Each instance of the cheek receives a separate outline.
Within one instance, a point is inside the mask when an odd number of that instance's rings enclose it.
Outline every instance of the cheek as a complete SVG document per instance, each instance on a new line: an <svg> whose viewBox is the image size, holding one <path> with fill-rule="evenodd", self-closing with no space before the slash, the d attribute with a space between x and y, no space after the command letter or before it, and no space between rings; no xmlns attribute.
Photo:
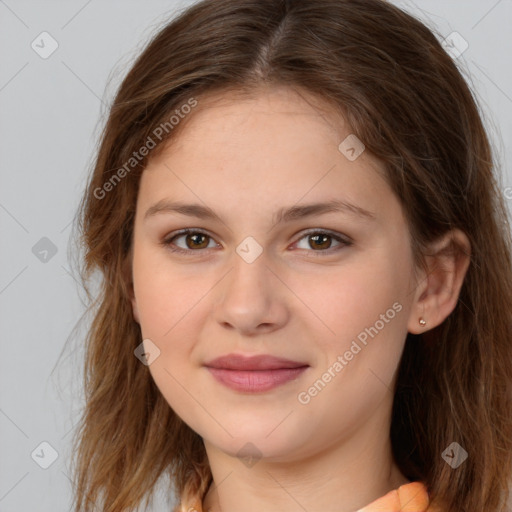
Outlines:
<svg viewBox="0 0 512 512"><path fill-rule="evenodd" d="M143 339L150 339L158 348L159 354L148 367L152 378L167 402L176 414L184 420L201 416L200 404L207 400L201 396L202 390L193 388L190 384L191 355L198 336L200 321L200 315L204 313L200 300L206 291L193 285L192 280L181 273L172 271L168 263L152 251L141 248L138 252L134 250L133 267L134 288ZM191 399L189 387L197 401ZM202 280L196 278L197 284Z"/></svg>
<svg viewBox="0 0 512 512"><path fill-rule="evenodd" d="M401 330L403 313L401 316L397 310L404 310L403 300L405 287L404 272L399 271L391 258L380 257L375 259L365 258L365 260L330 273L328 277L300 281L301 285L297 289L297 295L305 297L304 301L312 312L321 320L325 327L325 341L328 346L334 346L338 350L350 345L350 341L362 333L361 338L364 338L365 329L371 328L377 321L377 327L380 332Z"/></svg>
<svg viewBox="0 0 512 512"><path fill-rule="evenodd" d="M407 286L407 256L398 258L390 253L383 252L366 257L350 267L350 271L340 269L333 277L328 287L322 287L329 292L320 293L320 288L311 288L307 296L311 307L329 329L329 333L319 322L317 332L325 334L316 336L318 348L323 354L309 384L319 381L316 387L322 391L314 399L317 410L333 411L327 415L345 414L347 408L353 411L353 419L377 406L392 389L392 382L399 363L407 332L407 305L405 301Z"/></svg>
<svg viewBox="0 0 512 512"><path fill-rule="evenodd" d="M192 368L201 363L195 351L211 306L208 301L208 294L214 283L198 272L191 271L192 266L182 269L175 264L171 264L161 249L141 246L134 251L133 264L134 288L143 340L149 338L159 349L159 357L148 367L156 383L173 407L182 390L179 384L188 382ZM183 400L187 400L187 395L183 395Z"/></svg>
<svg viewBox="0 0 512 512"><path fill-rule="evenodd" d="M321 317L334 333L317 337L317 349L322 355L314 372L303 388L300 402L301 412L307 415L312 429L321 429L326 437L344 435L359 428L379 407L390 404L393 396L393 381L400 359L406 334L406 309L401 300L400 287L392 274L381 274L382 266L379 272L353 273L337 276L346 284L330 293L328 301L318 295L318 303L325 307L319 309ZM321 325L316 332L327 332Z"/></svg>
<svg viewBox="0 0 512 512"><path fill-rule="evenodd" d="M134 291L140 319L141 329L144 337L163 339L169 331L177 325L186 312L198 298L193 286L181 273L174 272L162 252L162 248L154 248L141 245L135 245L133 260L133 269Z"/></svg>

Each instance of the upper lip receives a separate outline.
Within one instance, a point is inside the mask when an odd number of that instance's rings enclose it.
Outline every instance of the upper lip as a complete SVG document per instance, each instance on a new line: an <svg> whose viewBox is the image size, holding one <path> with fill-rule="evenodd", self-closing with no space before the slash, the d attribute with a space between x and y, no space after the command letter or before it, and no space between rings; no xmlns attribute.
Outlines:
<svg viewBox="0 0 512 512"><path fill-rule="evenodd" d="M276 357L269 355L246 356L235 354L227 354L229 355L222 356L205 363L205 366L213 368L235 370L270 370L288 368L295 368L309 366L307 363L299 362L283 358Z"/></svg>

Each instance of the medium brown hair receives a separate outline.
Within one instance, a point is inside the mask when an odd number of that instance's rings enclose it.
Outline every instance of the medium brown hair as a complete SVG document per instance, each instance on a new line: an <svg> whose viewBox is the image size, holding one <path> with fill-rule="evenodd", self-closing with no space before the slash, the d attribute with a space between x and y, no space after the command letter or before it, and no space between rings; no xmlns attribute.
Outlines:
<svg viewBox="0 0 512 512"><path fill-rule="evenodd" d="M443 49L433 29L383 0L205 0L190 6L155 35L124 78L109 112L92 173L78 212L81 247L84 251L81 279L86 290L94 270L102 276L97 297L88 306L94 315L86 338L84 377L85 407L75 438L75 511L97 510L93 504L108 512L134 510L144 499L147 507L158 479L166 475L183 503L205 492L212 479L202 439L174 413L153 381L148 369L133 354L142 340L140 326L134 321L124 269L132 244L133 223L140 176L148 162L187 125L194 109L171 128L169 118L193 99L201 108L201 99L216 91L257 91L262 87L285 85L317 97L342 114L356 136L364 142L366 150L385 163L389 183L402 204L412 237L415 261L422 264L429 243L454 227L464 231L471 244L471 261L455 309L441 325L421 335L408 334L398 372L390 433L395 461L407 479L424 481L432 498L447 512L504 512L512 471L512 280L510 223L495 171L496 165L476 100L455 63ZM470 454L461 466L453 470L443 459L441 453L455 440ZM138 158L150 139L157 144L146 156Z"/></svg>

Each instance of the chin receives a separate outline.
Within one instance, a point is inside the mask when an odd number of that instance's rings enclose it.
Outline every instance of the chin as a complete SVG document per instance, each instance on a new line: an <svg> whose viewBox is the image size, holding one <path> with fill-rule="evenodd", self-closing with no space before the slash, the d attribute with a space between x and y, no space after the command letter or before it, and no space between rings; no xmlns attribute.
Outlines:
<svg viewBox="0 0 512 512"><path fill-rule="evenodd" d="M282 460L287 459L290 454L296 454L302 444L303 440L294 441L286 431L281 432L282 436L267 435L272 430L258 431L254 429L246 429L242 432L237 432L228 428L233 437L225 436L221 439L210 439L209 444L213 445L218 449L227 454L233 457L254 459L255 460L264 457L268 459Z"/></svg>

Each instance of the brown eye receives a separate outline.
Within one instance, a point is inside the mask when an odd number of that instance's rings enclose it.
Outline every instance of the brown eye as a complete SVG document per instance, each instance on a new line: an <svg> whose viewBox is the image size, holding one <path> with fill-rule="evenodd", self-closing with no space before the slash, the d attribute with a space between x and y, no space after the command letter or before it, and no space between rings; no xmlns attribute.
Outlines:
<svg viewBox="0 0 512 512"><path fill-rule="evenodd" d="M171 251L183 253L197 252L202 249L207 249L209 245L209 242L213 240L208 234L198 230L186 229L163 241L162 244L168 247ZM185 239L185 246L180 246L175 242L180 239Z"/></svg>
<svg viewBox="0 0 512 512"><path fill-rule="evenodd" d="M346 246L350 246L353 242L347 237L346 239L343 235L332 234L327 231L315 230L317 231L311 231L307 233L296 243L300 249L305 249L309 252L316 253L314 254L320 256L324 253L330 254ZM297 244L300 244L302 240L306 240L305 246L301 247ZM333 240L334 240L338 243L333 248Z"/></svg>
<svg viewBox="0 0 512 512"><path fill-rule="evenodd" d="M309 235L309 242L310 244L313 248L326 249L330 248L332 240L332 236L327 234L317 234L313 235Z"/></svg>
<svg viewBox="0 0 512 512"><path fill-rule="evenodd" d="M210 237L201 233L195 233L193 234L185 234L184 236L186 241L186 245L191 249L200 248L205 248L208 246L208 242L205 246L205 241Z"/></svg>

